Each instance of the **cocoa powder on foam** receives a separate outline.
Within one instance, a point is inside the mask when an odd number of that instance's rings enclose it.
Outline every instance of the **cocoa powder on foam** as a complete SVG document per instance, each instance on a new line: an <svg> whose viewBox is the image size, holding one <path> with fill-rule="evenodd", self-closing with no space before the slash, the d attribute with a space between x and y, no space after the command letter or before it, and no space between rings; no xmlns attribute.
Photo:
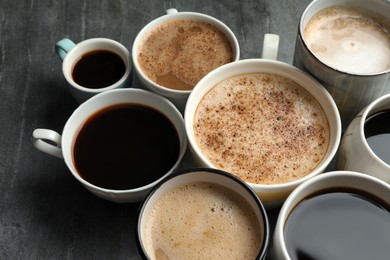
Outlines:
<svg viewBox="0 0 390 260"><path fill-rule="evenodd" d="M158 84L169 88L185 90L192 89L202 77L212 70L222 65L233 61L233 51L229 41L225 34L220 30L211 24L199 21L191 20L172 20L164 23L153 29L144 36L139 46L138 55L137 59L143 71L148 78Z"/></svg>
<svg viewBox="0 0 390 260"><path fill-rule="evenodd" d="M325 114L320 105L313 96L293 81L276 75L259 73L257 74L244 74L225 80L218 84L203 97L196 111L194 122L194 131L196 142L202 152L211 163L218 168L228 171L251 183L266 184L284 183L298 179L310 173L322 160L327 150L329 141L329 125Z"/></svg>

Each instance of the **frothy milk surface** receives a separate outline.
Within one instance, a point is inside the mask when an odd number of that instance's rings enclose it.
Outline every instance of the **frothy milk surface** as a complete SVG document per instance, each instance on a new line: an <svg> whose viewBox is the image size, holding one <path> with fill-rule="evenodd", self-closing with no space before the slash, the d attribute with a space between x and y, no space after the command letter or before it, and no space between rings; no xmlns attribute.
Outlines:
<svg viewBox="0 0 390 260"><path fill-rule="evenodd" d="M219 83L204 96L199 104L194 117L194 133L197 144L204 155L214 166L234 174L246 181L251 183L268 184L284 183L298 179L310 173L321 161L326 153L329 142L329 125L325 114L321 106L313 96L300 86L291 80L272 74L255 73L257 74L244 74L227 79Z"/></svg>
<svg viewBox="0 0 390 260"><path fill-rule="evenodd" d="M359 74L370 74L383 72L390 69L390 23L381 17L374 15L363 9L341 6L333 6L320 11L311 18L304 31L304 38L310 50L324 63L339 70L350 73Z"/></svg>
<svg viewBox="0 0 390 260"><path fill-rule="evenodd" d="M197 182L175 187L159 198L149 213L145 222L143 239L146 250L152 259L254 259L259 254L263 239L262 231L254 212L248 203L237 193L220 185L201 182Z"/></svg>
<svg viewBox="0 0 390 260"><path fill-rule="evenodd" d="M202 77L212 70L222 65L233 61L233 53L232 48L228 39L224 33L214 26L208 23L191 20L175 20L163 23L146 34L140 43L138 53L138 61L143 71L148 78L158 84L169 88L183 90L189 90L193 88Z"/></svg>

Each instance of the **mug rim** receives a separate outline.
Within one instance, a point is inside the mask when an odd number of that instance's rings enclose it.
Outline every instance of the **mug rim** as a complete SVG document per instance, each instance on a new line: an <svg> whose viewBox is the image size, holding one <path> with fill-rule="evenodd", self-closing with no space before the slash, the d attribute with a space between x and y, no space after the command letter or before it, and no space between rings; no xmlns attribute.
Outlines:
<svg viewBox="0 0 390 260"><path fill-rule="evenodd" d="M319 102L327 117L330 131L330 137L327 151L324 157L318 165L310 172L301 178L289 182L270 184L262 184L247 182L250 185L258 192L264 193L275 192L279 193L287 190L309 179L325 170L337 152L341 137L341 118L334 100L321 84L310 75L289 64L280 61L261 59L246 59L231 63L226 64L212 71L199 81L190 95L188 99L184 115L185 125L189 147L201 160L207 167L216 168L202 153L195 139L193 132L193 121L196 108L204 95L215 86L208 83L209 79L221 74L226 70L232 68L255 63L259 65L273 65L277 67L285 69L289 73L280 73L280 71L266 72L257 68L255 72L241 72L227 73L229 76L223 76L218 82L225 80L233 76L248 73L270 73L285 77L295 82L308 92ZM310 82L310 87L303 86L293 78L298 75L305 81ZM313 87L319 91L326 101L320 102L317 97L313 94ZM332 111L326 111L323 107L324 102L328 103L333 109ZM198 95L202 97L195 97L200 88L207 89L206 93ZM332 126L329 117L334 117L334 121ZM194 109L190 109L188 104L194 107ZM199 101L194 101L194 99L199 99ZM332 130L335 132L333 135Z"/></svg>
<svg viewBox="0 0 390 260"><path fill-rule="evenodd" d="M180 90L167 87L158 84L145 75L138 61L138 51L140 43L143 39L145 35L153 29L162 24L168 21L181 20L189 20L200 21L208 23L218 28L228 39L233 51L234 56L232 62L238 61L240 57L240 51L239 44L237 38L231 29L224 23L218 19L212 16L203 13L197 12L184 11L182 12L175 9L177 12L165 14L154 19L148 23L140 30L135 39L133 43L132 50L133 63L136 73L144 80L154 88L164 93L171 94L182 94L189 95L193 89L187 90Z"/></svg>
<svg viewBox="0 0 390 260"><path fill-rule="evenodd" d="M152 92L140 89L128 88L130 89L114 89L106 92L102 92L92 97L83 103L76 109L68 119L64 127L61 138L63 158L68 168L74 177L82 184L86 187L93 189L91 190L102 192L106 194L134 194L145 191L152 188L163 179L173 173L182 160L186 152L187 146L187 138L185 134L184 121L180 112L170 101L163 97ZM178 157L170 169L157 179L152 182L142 186L134 188L121 190L104 188L91 183L82 178L75 168L73 157L73 147L75 139L84 122L93 114L108 106L119 104L126 104L126 102L130 104L137 104L149 107L163 114L172 124L177 132L180 145L180 149ZM130 101L123 102L119 101L112 102L107 105L98 105L98 108L94 108L92 112L85 116L77 126L72 130L71 124L88 105L98 102L99 99L103 99L108 95L112 95L116 93L136 93L139 95L144 95L149 96L164 103L167 108L172 110L173 116L181 122L180 126L178 126L171 120L171 116L168 116L153 104L146 104L140 101L136 102ZM64 140L68 137L68 145L70 154L65 154L64 145ZM70 131L69 135L69 137L65 134Z"/></svg>
<svg viewBox="0 0 390 260"><path fill-rule="evenodd" d="M390 170L390 165L388 164L383 160L372 150L367 141L364 129L364 127L366 123L367 118L379 112L384 111L382 110L378 110L376 111L378 104L379 104L387 100L388 105L389 103L389 108L385 109L390 111L390 93L382 96L372 102L365 108L363 112L358 115L357 117L361 116L361 119L359 123L359 129L360 135L359 137L366 150L367 150L371 157L375 159L377 163L379 163L381 166Z"/></svg>
<svg viewBox="0 0 390 260"><path fill-rule="evenodd" d="M66 55L62 63L62 71L65 78L70 85L74 88L80 91L91 94L95 94L118 88L118 86L122 85L130 76L132 68L130 53L128 49L124 45L119 42L112 39L99 37L101 38L90 38L82 41L76 44ZM79 59L77 57L73 58L74 52L77 52L79 48L87 47L87 50L78 55L78 57L88 52L96 50L107 50L107 48L99 48L95 47L91 48L89 45L94 43L101 44L107 44L114 47L116 51L109 50L119 56L124 63L126 69L125 72L121 78L113 84L105 87L99 88L91 88L85 87L77 83L73 80L72 73L73 69L75 65ZM66 69L69 65L70 70ZM66 65L71 62L73 64ZM74 58L71 60L69 59Z"/></svg>
<svg viewBox="0 0 390 260"><path fill-rule="evenodd" d="M280 210L275 227L274 235L274 245L277 244L281 253L290 260L285 241L284 230L285 224L288 217L297 205L305 198L314 193L312 192L306 194L305 190L309 187L324 182L328 180L344 178L353 178L367 181L377 186L381 186L386 189L390 190L390 185L384 181L370 175L359 172L342 170L336 171L326 172L310 179L300 185L295 189L292 192L288 197L283 205ZM336 187L341 189L350 187L349 184L343 183L341 186L338 182L331 187ZM328 188L329 184L324 184L320 189L316 188L316 190L320 191ZM362 191L363 191L369 194L373 194L372 188L369 192L363 186ZM277 243L275 243L275 239L278 239ZM302 192L305 195L301 195ZM378 195L378 199L381 199Z"/></svg>
<svg viewBox="0 0 390 260"><path fill-rule="evenodd" d="M168 176L155 185L151 191L147 195L140 205L137 215L136 230L136 239L138 250L142 257L146 259L147 257L145 248L141 242L142 241L141 230L142 229L141 225L143 214L147 205L158 189L166 183L177 177L188 174L195 174L198 172L203 172L206 174L215 174L232 180L241 186L251 197L255 203L260 213L263 224L263 242L256 259L264 259L267 254L269 249L270 237L270 226L266 210L263 203L256 193L247 183L236 176L226 171L214 168L200 167L191 168L180 170ZM223 185L224 187L229 188L228 186ZM207 180L203 180L204 182L208 182ZM186 183L193 183L190 181Z"/></svg>
<svg viewBox="0 0 390 260"><path fill-rule="evenodd" d="M324 62L315 55L309 47L305 39L303 32L305 28L304 21L307 17L312 8L314 8L318 3L322 2L326 2L329 0L314 0L308 4L302 13L299 20L298 33L297 37L301 40L305 49L310 53L315 60L330 70L346 75L350 75L351 76L364 78L383 75L390 73L390 68L386 70L380 72L370 73L362 73L350 72L339 69L332 65ZM320 11L326 8L333 6L351 6L361 8L368 10L364 7L353 5L360 2L356 1L352 4L351 1L345 1L341 2L339 1L335 1L330 3L327 3L325 7L318 9L310 18ZM376 0L370 0L373 4ZM368 11L375 12L370 10Z"/></svg>

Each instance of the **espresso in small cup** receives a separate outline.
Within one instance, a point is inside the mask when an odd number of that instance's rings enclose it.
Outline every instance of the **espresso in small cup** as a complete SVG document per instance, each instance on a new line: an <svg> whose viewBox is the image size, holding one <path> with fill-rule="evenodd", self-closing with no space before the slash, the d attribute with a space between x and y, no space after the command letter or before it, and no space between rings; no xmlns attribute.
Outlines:
<svg viewBox="0 0 390 260"><path fill-rule="evenodd" d="M372 12L365 9L351 6L341 6L336 5L321 10L312 17L304 29L304 38L310 49L321 61L339 70L354 74L367 74L380 73L390 69L390 23L389 19Z"/></svg>
<svg viewBox="0 0 390 260"><path fill-rule="evenodd" d="M76 44L68 38L64 38L56 43L55 50L62 63L62 71L65 78L69 84L71 93L80 104L95 95L106 91L121 88L125 88L130 86L131 74L132 67L130 54L127 48L120 43L111 39L103 38L93 38L85 40Z"/></svg>
<svg viewBox="0 0 390 260"><path fill-rule="evenodd" d="M239 179L225 172L209 169L190 169L172 176L161 182L149 195L144 202L140 212L138 227L138 236L141 255L148 259L263 259L267 255L268 235L268 227L266 213L255 193Z"/></svg>
<svg viewBox="0 0 390 260"><path fill-rule="evenodd" d="M328 150L330 134L330 129L327 117L320 104L310 93L295 82L287 78L275 74L265 73L239 74L226 79L217 84L203 96L197 107L194 118L194 135L198 146L204 156L216 167L235 174L247 182L261 184L280 184L294 181L303 177L313 171L323 159Z"/></svg>
<svg viewBox="0 0 390 260"><path fill-rule="evenodd" d="M72 76L75 82L80 85L87 88L97 89L107 87L115 83L121 79L125 73L126 69L126 65L125 64L120 56L110 51L104 50L96 50L83 54L75 64L72 72Z"/></svg>
<svg viewBox="0 0 390 260"><path fill-rule="evenodd" d="M225 33L215 26L209 23L201 21L186 19L179 19L165 22L154 28L143 37L139 44L137 60L140 66L145 75L151 80L157 84L169 88L179 90L191 90L202 77L212 70L222 65L233 61L233 51L230 42Z"/></svg>

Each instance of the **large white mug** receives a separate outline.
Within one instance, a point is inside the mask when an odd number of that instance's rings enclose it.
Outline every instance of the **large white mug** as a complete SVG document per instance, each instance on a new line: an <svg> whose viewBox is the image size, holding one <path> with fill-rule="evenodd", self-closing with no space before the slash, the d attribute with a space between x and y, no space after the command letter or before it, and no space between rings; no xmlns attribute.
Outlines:
<svg viewBox="0 0 390 260"><path fill-rule="evenodd" d="M97 196L115 202L136 202L142 200L150 189L163 178L172 173L179 165L186 151L187 143L182 115L170 101L154 93L139 89L118 89L101 93L91 98L79 106L68 119L61 135L52 130L46 129L35 129L33 133L33 144L38 150L57 157L63 159L72 174L84 187ZM86 121L98 112L119 104L139 105L148 109L152 109L168 119L176 130L179 146L179 152L177 158L168 171L164 173L157 179L140 187L125 189L121 189L103 188L84 179L80 174L76 168L74 154L75 140ZM130 164L129 169L129 174L140 174L132 168ZM148 163L153 164L153 160L154 156L150 158ZM126 149L135 149L131 146ZM115 141L120 145L120 140ZM124 156L119 158L126 160ZM151 129L152 130L159 131L159 129Z"/></svg>
<svg viewBox="0 0 390 260"><path fill-rule="evenodd" d="M320 104L327 118L329 126L329 145L323 158L314 169L305 176L296 180L285 183L273 184L248 183L258 194L266 207L273 207L281 204L291 191L301 183L324 171L335 155L338 148L341 135L341 122L337 107L332 98L322 85L304 72L286 63L268 59L249 59L247 60L242 60L222 66L209 73L199 82L193 90L188 100L185 112L185 125L190 151L197 166L205 167L218 168L205 156L195 138L194 127L194 118L199 104L204 96L217 84L224 80L234 76L243 74L262 73L274 74L286 78L295 82L313 96ZM219 126L221 129L225 126ZM224 109L230 109L226 107Z"/></svg>

